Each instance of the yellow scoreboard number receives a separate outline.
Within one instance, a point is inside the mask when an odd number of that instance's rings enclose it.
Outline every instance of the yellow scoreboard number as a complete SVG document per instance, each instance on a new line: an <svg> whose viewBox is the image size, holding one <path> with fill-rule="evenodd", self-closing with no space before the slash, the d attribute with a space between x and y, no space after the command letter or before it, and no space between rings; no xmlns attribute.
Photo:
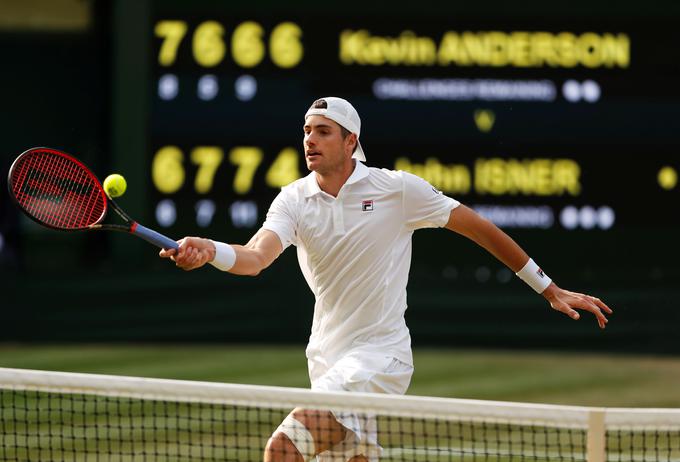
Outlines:
<svg viewBox="0 0 680 462"><path fill-rule="evenodd" d="M243 21L229 32L221 23L210 19L197 25L193 31L191 45L193 58L198 65L208 68L214 67L223 62L229 48L234 63L243 68L251 68L260 64L266 56L268 51L271 61L280 68L291 68L296 66L303 60L304 48L302 41L302 29L294 22L282 22L272 29L267 43L267 32L257 21ZM154 30L155 36L163 39L158 54L158 63L164 67L172 66L176 62L179 48L190 30L185 20L161 20L156 23Z"/></svg>
<svg viewBox="0 0 680 462"><path fill-rule="evenodd" d="M254 176L267 158L262 148L251 146L241 146L233 147L225 158L223 148L215 146L198 146L191 149L188 160L181 148L171 145L159 148L152 160L151 172L153 184L158 191L164 194L173 194L179 191L185 184L187 175L185 165L187 160L198 168L193 182L193 191L198 194L206 194L212 191L217 171L226 158L231 166L235 168L231 182L231 190L238 195L246 195L252 190ZM266 185L271 188L280 188L301 177L299 166L299 152L291 147L286 147L280 151L269 165L264 176Z"/></svg>

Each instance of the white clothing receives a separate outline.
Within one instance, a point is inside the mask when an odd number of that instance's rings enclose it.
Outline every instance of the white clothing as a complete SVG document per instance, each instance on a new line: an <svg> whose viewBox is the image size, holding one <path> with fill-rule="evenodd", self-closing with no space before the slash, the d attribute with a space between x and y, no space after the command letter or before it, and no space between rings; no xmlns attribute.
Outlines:
<svg viewBox="0 0 680 462"><path fill-rule="evenodd" d="M316 360L309 360L309 374L313 390L322 391L346 391L376 393L404 394L409 386L413 371L413 366L404 363L395 358L379 354L350 353L332 365ZM340 411L332 410L334 416L348 431L344 440L318 456L317 462L344 462L357 455L364 455L371 461L378 461L382 450L378 442L378 433L376 415L368 413Z"/></svg>
<svg viewBox="0 0 680 462"><path fill-rule="evenodd" d="M284 249L292 244L296 246L301 270L316 299L312 329L306 353L309 360L331 365L350 353L375 354L395 358L408 365L413 365L409 332L404 319L406 307L406 289L411 259L411 235L415 229L430 227L443 227L447 222L451 211L460 203L443 195L424 180L406 172L366 167L363 163L356 161L355 169L335 198L320 189L314 172L284 187L272 203L262 228L276 232Z"/></svg>
<svg viewBox="0 0 680 462"><path fill-rule="evenodd" d="M322 191L313 172L283 188L271 205L262 228L276 233L284 249L293 243L297 248L298 260L303 274L316 299L311 335L306 351L312 388L317 390L405 394L413 372L410 335L405 323L406 289L411 260L411 236L415 229L444 226L459 202L443 195L424 180L406 172L366 167L363 163L356 161L354 170L335 198ZM343 461L362 453L371 460L378 460L381 450L377 440L376 416L332 410L337 421L348 429L345 440L318 456L318 460L326 462Z"/></svg>

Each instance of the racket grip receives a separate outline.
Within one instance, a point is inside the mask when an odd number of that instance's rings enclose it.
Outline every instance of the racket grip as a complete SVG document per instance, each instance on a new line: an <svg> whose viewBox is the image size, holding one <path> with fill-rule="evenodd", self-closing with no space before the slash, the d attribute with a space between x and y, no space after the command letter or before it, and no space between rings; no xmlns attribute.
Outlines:
<svg viewBox="0 0 680 462"><path fill-rule="evenodd" d="M136 222L131 228L131 232L152 244L153 244L160 248L166 249L173 249L177 250L179 246L175 241L151 229L147 228L143 226Z"/></svg>

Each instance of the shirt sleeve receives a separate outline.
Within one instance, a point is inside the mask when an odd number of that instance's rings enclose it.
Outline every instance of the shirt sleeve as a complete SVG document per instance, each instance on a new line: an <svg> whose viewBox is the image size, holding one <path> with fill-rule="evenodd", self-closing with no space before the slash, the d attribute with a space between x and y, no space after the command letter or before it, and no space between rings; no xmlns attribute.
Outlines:
<svg viewBox="0 0 680 462"><path fill-rule="evenodd" d="M284 250L291 244L296 245L297 240L296 238L297 234L296 231L297 221L294 213L295 209L292 203L292 196L286 189L282 189L271 204L266 216L265 222L263 223L262 228L272 231L278 235Z"/></svg>
<svg viewBox="0 0 680 462"><path fill-rule="evenodd" d="M424 228L444 227L448 221L451 211L460 205L460 202L445 195L423 179L407 172L402 172L404 192L403 203L404 212L407 226L414 230Z"/></svg>

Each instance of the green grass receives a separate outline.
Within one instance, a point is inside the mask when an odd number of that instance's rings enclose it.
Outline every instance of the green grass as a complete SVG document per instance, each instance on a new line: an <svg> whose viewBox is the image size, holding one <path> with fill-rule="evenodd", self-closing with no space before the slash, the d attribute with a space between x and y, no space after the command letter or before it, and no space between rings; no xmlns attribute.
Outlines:
<svg viewBox="0 0 680 462"><path fill-rule="evenodd" d="M268 412L245 406L216 406L205 403L177 403L162 401L11 391L0 394L0 456L4 460L69 460L78 461L103 460L122 462L148 461L179 462L195 457L199 460L259 460L268 437L288 410L279 409ZM549 352L417 349L415 353L416 371L409 394L416 395L605 406L680 407L676 384L680 382L680 358ZM152 345L0 345L0 366L22 368L301 387L308 387L303 346ZM519 426L468 421L389 420L383 415L379 420L381 444L385 449L382 460L452 460L487 460L491 462L506 462L529 452L535 461L584 459L585 431L572 429L525 431ZM641 457L651 448L676 459L680 450L670 433L611 433L607 439L616 458L619 451Z"/></svg>
<svg viewBox="0 0 680 462"><path fill-rule="evenodd" d="M416 369L408 394L476 399L625 407L680 407L680 394L674 384L680 383L680 357L633 356L581 353L510 351L484 351L449 349L416 349L414 353ZM303 346L161 345L0 345L0 366L22 368L239 383L301 387L309 387Z"/></svg>

